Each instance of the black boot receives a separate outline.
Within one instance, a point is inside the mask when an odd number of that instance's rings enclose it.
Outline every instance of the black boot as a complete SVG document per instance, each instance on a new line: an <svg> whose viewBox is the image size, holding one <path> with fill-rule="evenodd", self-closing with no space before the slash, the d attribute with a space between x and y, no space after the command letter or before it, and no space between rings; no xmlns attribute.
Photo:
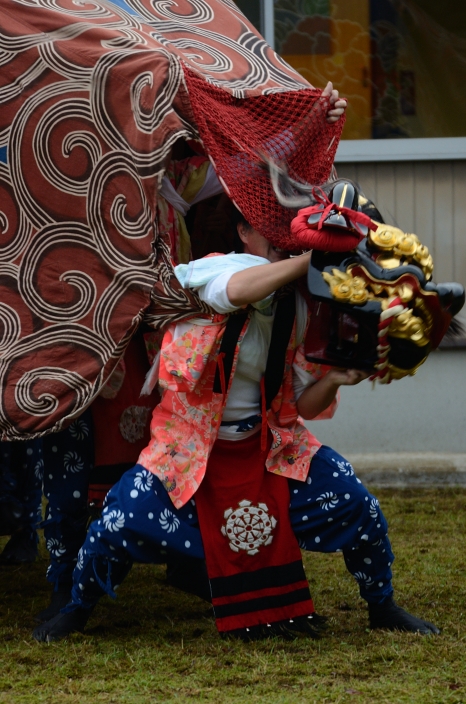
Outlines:
<svg viewBox="0 0 466 704"><path fill-rule="evenodd" d="M65 638L74 632L78 632L82 633L92 612L94 607L89 608L78 608L71 612L67 613L59 613L48 621L35 628L33 632L33 638L39 642L45 642L49 643L61 640Z"/></svg>
<svg viewBox="0 0 466 704"><path fill-rule="evenodd" d="M204 559L194 558L175 553L168 555L167 562L166 578L168 584L185 592L195 595L204 600L210 603L211 599L210 583L208 578L206 564Z"/></svg>
<svg viewBox="0 0 466 704"><path fill-rule="evenodd" d="M24 506L19 500L12 496L8 495L4 496L0 494L0 535L11 535L20 529L24 524L23 516L24 512Z"/></svg>
<svg viewBox="0 0 466 704"><path fill-rule="evenodd" d="M15 565L29 563L33 563L37 557L38 551L38 540L37 533L29 528L25 528L13 534L5 546L0 556L0 563L3 564Z"/></svg>
<svg viewBox="0 0 466 704"><path fill-rule="evenodd" d="M49 605L35 616L34 619L37 623L43 623L51 620L54 616L58 615L62 608L63 608L71 601L71 596L72 582L59 584L57 589L54 589L51 596Z"/></svg>
<svg viewBox="0 0 466 704"><path fill-rule="evenodd" d="M435 634L439 634L440 630L433 624L418 618L410 614L405 610L396 604L392 597L389 597L380 604L368 604L370 629L385 629L419 633L424 635Z"/></svg>

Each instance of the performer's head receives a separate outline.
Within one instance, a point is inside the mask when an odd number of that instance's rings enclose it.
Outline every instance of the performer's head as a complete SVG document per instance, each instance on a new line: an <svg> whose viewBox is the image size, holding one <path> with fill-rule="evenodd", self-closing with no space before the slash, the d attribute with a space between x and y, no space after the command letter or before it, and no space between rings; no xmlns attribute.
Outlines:
<svg viewBox="0 0 466 704"><path fill-rule="evenodd" d="M291 252L283 250L272 245L266 238L253 228L240 211L236 207L232 206L232 221L234 236L234 247L236 253L244 253L262 257L272 262L280 261L289 257Z"/></svg>

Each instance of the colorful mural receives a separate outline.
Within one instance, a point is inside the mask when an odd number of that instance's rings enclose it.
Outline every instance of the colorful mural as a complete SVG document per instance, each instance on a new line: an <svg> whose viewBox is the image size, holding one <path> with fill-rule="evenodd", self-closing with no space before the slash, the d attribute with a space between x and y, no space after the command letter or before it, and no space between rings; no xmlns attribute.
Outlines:
<svg viewBox="0 0 466 704"><path fill-rule="evenodd" d="M350 103L343 137L349 139L427 137L450 137L466 135L466 99L464 91L457 89L463 84L466 73L466 14L462 22L458 14L458 3L451 0L441 4L435 0L282 0L275 0L275 50L314 86L321 87L329 78Z"/></svg>

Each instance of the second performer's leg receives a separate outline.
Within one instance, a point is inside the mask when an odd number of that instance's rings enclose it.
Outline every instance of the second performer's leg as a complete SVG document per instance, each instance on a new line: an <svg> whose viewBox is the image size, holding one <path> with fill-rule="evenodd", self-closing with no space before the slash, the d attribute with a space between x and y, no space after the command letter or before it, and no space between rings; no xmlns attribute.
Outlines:
<svg viewBox="0 0 466 704"><path fill-rule="evenodd" d="M87 501L89 474L93 466L94 452L92 417L88 409L65 430L43 437L43 478L44 494L47 500L45 519L42 524L46 544L50 558L46 579L54 585L49 605L36 616L37 621L46 621L58 613L63 606L69 601L72 581L72 574L76 564L79 550L85 539L89 516Z"/></svg>

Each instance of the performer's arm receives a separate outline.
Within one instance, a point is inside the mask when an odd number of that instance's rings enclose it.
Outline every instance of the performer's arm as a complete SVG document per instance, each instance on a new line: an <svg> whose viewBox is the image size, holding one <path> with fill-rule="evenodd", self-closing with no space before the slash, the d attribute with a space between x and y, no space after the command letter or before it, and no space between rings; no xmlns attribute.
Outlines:
<svg viewBox="0 0 466 704"><path fill-rule="evenodd" d="M259 266L255 266L233 274L228 281L227 290L228 298L233 305L238 307L259 301L264 299L282 286L306 274L309 266L310 252L302 255Z"/></svg>
<svg viewBox="0 0 466 704"><path fill-rule="evenodd" d="M368 372L352 369L344 370L332 368L326 375L314 384L307 387L299 397L296 404L299 415L306 420L310 420L314 418L324 411L333 401L340 386L350 386L358 384L369 376Z"/></svg>

